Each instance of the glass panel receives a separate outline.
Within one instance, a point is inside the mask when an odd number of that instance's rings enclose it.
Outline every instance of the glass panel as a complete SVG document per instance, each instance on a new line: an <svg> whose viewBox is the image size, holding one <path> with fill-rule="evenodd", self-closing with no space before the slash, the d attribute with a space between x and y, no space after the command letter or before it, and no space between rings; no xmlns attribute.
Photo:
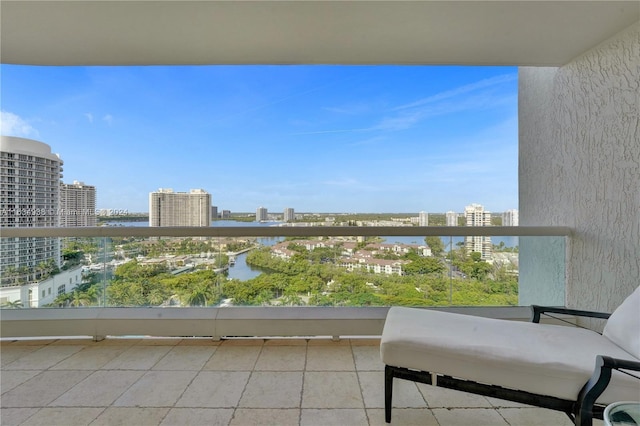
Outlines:
<svg viewBox="0 0 640 426"><path fill-rule="evenodd" d="M58 307L63 308L97 306L119 307L138 306L182 307L189 306L436 306L511 306L537 304L564 305L565 237L508 237L414 236L347 237L336 236L314 237L126 237L60 238L62 259L60 267L50 271L40 264L41 281L30 281L18 270L4 276L0 295L3 308L34 307ZM2 244L15 244L15 239L3 238ZM529 257L521 261L521 244Z"/></svg>

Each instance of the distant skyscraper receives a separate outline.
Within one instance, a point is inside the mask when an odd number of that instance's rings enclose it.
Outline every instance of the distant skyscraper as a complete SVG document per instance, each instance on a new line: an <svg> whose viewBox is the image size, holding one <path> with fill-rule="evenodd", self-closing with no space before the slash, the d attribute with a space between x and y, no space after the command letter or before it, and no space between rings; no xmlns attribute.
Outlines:
<svg viewBox="0 0 640 426"><path fill-rule="evenodd" d="M283 221L286 222L291 222L295 220L294 208L285 208L283 216Z"/></svg>
<svg viewBox="0 0 640 426"><path fill-rule="evenodd" d="M94 186L86 185L82 182L74 181L73 184L68 184L62 183L60 191L60 227L97 226L96 209L96 190Z"/></svg>
<svg viewBox="0 0 640 426"><path fill-rule="evenodd" d="M230 219L231 215L231 211L229 210L222 210L221 217L221 219Z"/></svg>
<svg viewBox="0 0 640 426"><path fill-rule="evenodd" d="M218 217L218 207L216 206L211 206L211 218L212 220L216 220Z"/></svg>
<svg viewBox="0 0 640 426"><path fill-rule="evenodd" d="M452 211L448 211L445 215L446 219L446 226L458 226L458 215L457 213Z"/></svg>
<svg viewBox="0 0 640 426"><path fill-rule="evenodd" d="M428 217L428 213L423 211L419 212L418 221L419 226L428 226L429 224Z"/></svg>
<svg viewBox="0 0 640 426"><path fill-rule="evenodd" d="M191 189L189 193L183 192L175 192L171 189L159 189L159 191L150 193L149 198L149 226L153 227L170 226L199 226L203 227L210 226L211 220L211 195L202 189Z"/></svg>
<svg viewBox="0 0 640 426"><path fill-rule="evenodd" d="M256 221L265 221L269 218L268 217L267 209L263 207L259 207L256 211Z"/></svg>
<svg viewBox="0 0 640 426"><path fill-rule="evenodd" d="M502 225L505 226L519 226L519 214L517 209L512 209L503 213L502 218Z"/></svg>
<svg viewBox="0 0 640 426"><path fill-rule="evenodd" d="M60 225L60 185L63 161L57 155L52 153L49 145L33 140L15 137L3 136L0 139L0 227L56 227ZM0 239L0 275L4 284L33 281L38 279L41 273L35 267L51 260L60 267L60 243L58 238L48 238L36 237L32 238Z"/></svg>
<svg viewBox="0 0 640 426"><path fill-rule="evenodd" d="M489 211L485 211L483 206L478 204L472 204L465 207L465 217L467 226L473 226L477 227L482 226L491 226L491 215ZM483 259L489 259L492 251L491 238L487 236L467 236L465 239L465 248L467 253L476 252L481 253Z"/></svg>

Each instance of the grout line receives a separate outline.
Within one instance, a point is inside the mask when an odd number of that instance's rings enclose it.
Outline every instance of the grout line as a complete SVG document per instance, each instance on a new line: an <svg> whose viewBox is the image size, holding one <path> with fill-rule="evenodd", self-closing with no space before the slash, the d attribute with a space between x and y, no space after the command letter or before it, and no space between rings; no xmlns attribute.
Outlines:
<svg viewBox="0 0 640 426"><path fill-rule="evenodd" d="M308 357L309 343L309 339L304 339L306 340L305 351L305 356L302 374L302 384L298 406L299 406L298 424L300 425L302 422L302 412L303 406L302 408L303 399L305 388L307 368Z"/></svg>
<svg viewBox="0 0 640 426"><path fill-rule="evenodd" d="M265 340L263 339L257 357L255 359L250 371L249 370L249 375L237 402L233 408L233 413L229 421L230 425L235 418L237 410L250 382L254 372L259 359L264 349L265 345ZM249 347L251 346L246 346Z"/></svg>

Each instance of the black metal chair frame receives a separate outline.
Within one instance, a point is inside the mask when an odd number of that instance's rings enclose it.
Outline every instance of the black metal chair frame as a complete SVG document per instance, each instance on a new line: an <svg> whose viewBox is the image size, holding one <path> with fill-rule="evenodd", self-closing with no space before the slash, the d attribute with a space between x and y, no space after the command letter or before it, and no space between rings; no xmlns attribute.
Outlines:
<svg viewBox="0 0 640 426"><path fill-rule="evenodd" d="M594 418L603 419L605 406L596 403L597 398L603 393L611 379L612 370L625 371L640 371L640 362L618 359L598 354L595 361L594 373L581 390L576 401L567 400L546 395L535 394L519 390L490 385L425 371L420 371L387 365L385 367L385 422L390 423L391 417L393 386L393 379L397 378L485 396L492 397L563 412L569 416L576 426L591 426ZM532 322L539 323L541 314L553 313L585 317L608 319L610 314L606 313L554 307L546 307L533 305L532 309L533 313Z"/></svg>

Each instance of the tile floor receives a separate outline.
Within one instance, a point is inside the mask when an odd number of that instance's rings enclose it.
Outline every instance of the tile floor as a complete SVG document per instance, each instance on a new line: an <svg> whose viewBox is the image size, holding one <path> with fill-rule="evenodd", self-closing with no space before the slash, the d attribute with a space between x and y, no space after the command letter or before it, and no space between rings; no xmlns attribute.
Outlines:
<svg viewBox="0 0 640 426"><path fill-rule="evenodd" d="M18 425L137 425L384 425L383 370L376 339L345 339L335 342L328 339L259 339L212 341L208 339L109 339L97 343L87 340L54 340L4 341L0 342L0 422L3 426ZM513 425L572 425L564 414L488 398L397 380L394 391L393 425Z"/></svg>

